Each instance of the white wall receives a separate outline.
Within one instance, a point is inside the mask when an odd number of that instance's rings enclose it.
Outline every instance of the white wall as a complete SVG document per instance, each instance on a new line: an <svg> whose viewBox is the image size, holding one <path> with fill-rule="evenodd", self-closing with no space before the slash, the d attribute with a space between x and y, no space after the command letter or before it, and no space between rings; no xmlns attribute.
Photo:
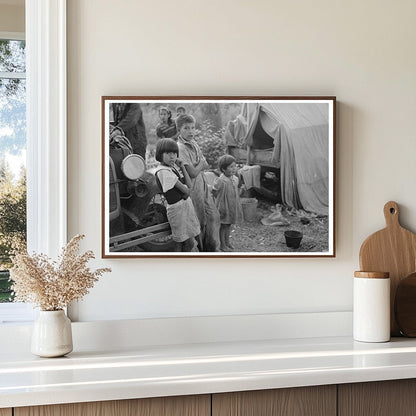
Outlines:
<svg viewBox="0 0 416 416"><path fill-rule="evenodd" d="M73 317L82 321L91 320L204 315L339 311L352 310L352 274L358 267L359 246L367 235L384 226L383 206L389 199L400 203L402 224L416 232L416 144L416 26L414 22L416 3L412 0L352 0L348 2L329 0L270 1L266 0L178 0L174 1L96 0L69 0L68 5L68 65L69 237L79 232L87 234L83 248L93 249L98 258L93 266L111 266L114 272L103 277L87 297L72 311ZM101 260L100 184L101 180L101 119L100 96L105 95L336 95L338 100L337 137L336 259L131 259Z"/></svg>
<svg viewBox="0 0 416 416"><path fill-rule="evenodd" d="M18 5L6 4L0 4L0 32L25 32L25 14L24 5L22 2L15 2L23 4Z"/></svg>

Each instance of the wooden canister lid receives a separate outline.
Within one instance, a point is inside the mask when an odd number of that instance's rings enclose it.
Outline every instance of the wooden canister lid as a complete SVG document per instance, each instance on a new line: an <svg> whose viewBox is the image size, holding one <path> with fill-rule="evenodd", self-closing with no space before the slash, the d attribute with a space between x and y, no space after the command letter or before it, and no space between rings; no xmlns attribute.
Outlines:
<svg viewBox="0 0 416 416"><path fill-rule="evenodd" d="M364 271L355 271L354 273L354 277L361 278L382 278L384 279L389 278L389 272L371 271L372 272Z"/></svg>

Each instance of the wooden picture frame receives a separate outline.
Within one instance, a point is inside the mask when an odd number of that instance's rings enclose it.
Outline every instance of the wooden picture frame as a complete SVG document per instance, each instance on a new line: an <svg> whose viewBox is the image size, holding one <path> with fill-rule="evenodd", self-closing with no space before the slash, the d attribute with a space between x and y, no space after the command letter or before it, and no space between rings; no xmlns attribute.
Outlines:
<svg viewBox="0 0 416 416"><path fill-rule="evenodd" d="M336 98L332 96L294 97L245 97L202 96L180 97L102 96L102 258L163 257L335 257L335 190ZM180 167L164 158L166 146L183 161ZM175 172L186 185L181 185L171 175ZM219 159L223 154L231 155L221 159L222 171L218 166Z"/></svg>

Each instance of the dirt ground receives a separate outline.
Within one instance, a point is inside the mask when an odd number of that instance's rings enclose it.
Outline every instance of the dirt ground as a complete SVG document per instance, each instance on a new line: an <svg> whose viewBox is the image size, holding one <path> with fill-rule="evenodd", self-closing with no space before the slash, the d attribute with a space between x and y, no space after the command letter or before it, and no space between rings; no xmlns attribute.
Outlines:
<svg viewBox="0 0 416 416"><path fill-rule="evenodd" d="M263 225L260 220L270 214L275 204L265 199L258 198L258 204L255 221L250 222L244 221L243 223L233 226L230 241L234 248L234 252L323 252L328 251L328 217L322 217L308 218L309 224L303 224L300 217L290 215L287 211L283 210L282 215L289 223L289 225L280 226L274 225ZM299 248L295 249L286 246L284 234L285 230L295 230L303 233L303 237Z"/></svg>
<svg viewBox="0 0 416 416"><path fill-rule="evenodd" d="M273 252L279 253L292 252L324 252L328 251L328 217L308 217L309 223L303 224L301 220L302 217L292 215L284 209L282 211L282 217L288 221L289 225L280 226L276 225L262 225L261 219L270 215L273 211L275 204L267 199L260 196L256 196L258 203L255 218L251 221L245 221L239 224L233 225L230 238L230 242L234 248L233 252L246 252L250 253ZM303 236L299 248L296 249L287 247L284 235L285 230L294 230L302 232ZM139 246L135 246L123 251L136 252L140 252L145 251Z"/></svg>
<svg viewBox="0 0 416 416"><path fill-rule="evenodd" d="M273 252L279 253L292 252L324 252L328 251L328 217L308 217L309 223L303 224L300 217L292 215L286 210L282 210L282 215L289 223L289 225L262 225L261 219L270 215L275 205L270 201L258 197L258 204L255 217L252 221L245 221L239 224L233 225L230 238L230 242L234 248L233 252L246 252L250 253ZM294 230L302 232L303 236L299 248L295 249L291 248L286 245L284 233L287 230ZM123 251L130 251L143 252L142 248L139 245Z"/></svg>

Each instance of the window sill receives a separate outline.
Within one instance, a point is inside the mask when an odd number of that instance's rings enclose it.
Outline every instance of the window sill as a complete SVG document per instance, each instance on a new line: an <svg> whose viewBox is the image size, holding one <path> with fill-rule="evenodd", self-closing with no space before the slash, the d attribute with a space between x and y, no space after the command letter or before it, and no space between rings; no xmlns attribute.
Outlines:
<svg viewBox="0 0 416 416"><path fill-rule="evenodd" d="M19 325L32 322L36 316L36 312L33 308L31 304L18 303L14 303L0 303L0 325Z"/></svg>

